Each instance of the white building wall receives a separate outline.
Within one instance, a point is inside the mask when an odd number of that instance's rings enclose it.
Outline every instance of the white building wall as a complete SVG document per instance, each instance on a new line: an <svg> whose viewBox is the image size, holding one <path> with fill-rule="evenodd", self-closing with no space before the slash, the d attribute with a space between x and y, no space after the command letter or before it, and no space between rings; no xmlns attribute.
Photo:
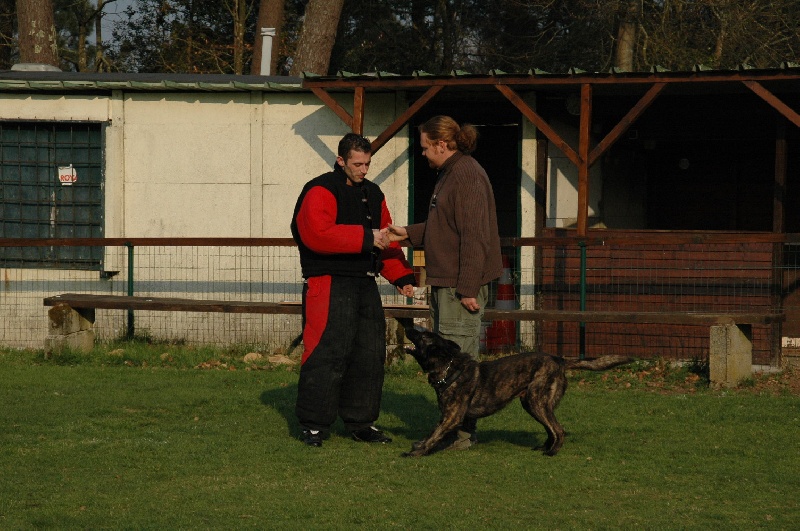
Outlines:
<svg viewBox="0 0 800 531"><path fill-rule="evenodd" d="M270 96L265 106L263 135L264 169L263 195L264 237L290 237L289 223L297 197L305 182L332 169L335 161L338 142L350 129L312 94ZM407 221L408 189L408 143L407 128L404 128L375 154L367 178L381 186L394 220L399 223ZM400 96L370 94L367 99L367 108L364 135L372 141L405 109L395 109ZM352 95L334 95L340 104L352 114Z"/></svg>
<svg viewBox="0 0 800 531"><path fill-rule="evenodd" d="M115 90L107 95L85 96L1 94L0 116L17 120L106 122L104 153L105 237L290 237L289 226L296 198L306 181L333 168L338 140L350 129L311 93L229 92L156 92ZM138 250L136 272L136 294L270 300L299 300L299 276L296 252L285 250L269 254L245 249L211 249L196 253L171 248ZM127 248L107 248L104 270L120 272L109 280L100 280L98 272L30 270L21 269L4 271L10 289L0 302L3 313L16 319L0 328L0 342L8 346L38 347L47 333L47 312L41 298L68 291L124 292L127 275ZM137 312L136 323L138 332L167 328L174 337L218 342L263 340L267 329L279 334L278 343L286 343L298 332L299 320L293 316L235 316L185 313ZM408 206L408 129L403 129L374 156L369 177L383 188L395 222L406 223ZM368 95L365 135L372 140L406 108L401 94ZM97 312L100 337L119 336L124 312ZM342 106L352 113L352 95L335 95ZM253 292L241 287L258 286Z"/></svg>
<svg viewBox="0 0 800 531"><path fill-rule="evenodd" d="M77 121L108 121L108 97L101 95L61 95L48 93L34 94L16 94L2 93L0 100L0 117L6 120L37 120L48 121L52 120Z"/></svg>
<svg viewBox="0 0 800 531"><path fill-rule="evenodd" d="M228 236L249 236L250 218L250 152L252 148L250 140L250 98L248 93L171 94L145 93L130 93L125 99L124 161L125 237Z"/></svg>
<svg viewBox="0 0 800 531"><path fill-rule="evenodd" d="M575 227L577 223L578 201L578 169L566 156L561 150L551 143L548 155L549 159L547 191L547 210L546 223L548 227ZM589 180L588 213L591 225L592 219L597 217L599 210L598 206L602 195L602 177L599 164L595 164L590 170ZM550 125L574 150L578 150L578 129L573 126L553 119Z"/></svg>
<svg viewBox="0 0 800 531"><path fill-rule="evenodd" d="M20 120L68 121L72 120L105 122L105 237L290 237L289 224L296 199L304 183L333 167L338 141L350 129L313 94L300 92L164 92L115 90L105 95L0 94L0 114ZM170 247L163 249L137 249L136 293L142 295L255 300L299 300L300 284L296 252L289 248L270 251L220 248L196 250ZM14 270L3 273L12 286L26 287L0 300L0 310L18 320L0 330L0 343L13 346L39 347L47 333L47 309L41 305L42 298L59 292L78 291L125 293L128 257L126 247L107 248L104 269L118 274L102 281L97 272ZM293 316L241 316L184 313L136 312L137 331L158 337L166 329L170 337L198 341L287 344L299 330L299 319ZM396 224L407 223L409 199L409 132L406 126L375 154L368 177L381 186ZM535 201L536 145L534 126L524 119L521 152L521 236L535 235L536 205ZM367 94L364 134L372 140L407 109L405 94ZM563 225L576 215L566 199L577 194L570 163L561 166L555 159L549 187L552 203L547 217ZM520 308L534 307L533 248L527 247L521 250ZM100 337L117 337L123 329L125 312L97 312ZM332 95L352 114L353 94ZM390 286L382 285L387 301L398 302ZM522 337L531 337L530 323L522 323Z"/></svg>

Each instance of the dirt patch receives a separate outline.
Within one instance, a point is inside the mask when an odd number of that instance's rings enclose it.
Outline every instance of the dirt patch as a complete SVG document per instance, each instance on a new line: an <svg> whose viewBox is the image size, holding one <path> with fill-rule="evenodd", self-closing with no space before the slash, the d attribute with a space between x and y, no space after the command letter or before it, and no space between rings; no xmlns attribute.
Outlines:
<svg viewBox="0 0 800 531"><path fill-rule="evenodd" d="M757 374L751 379L744 382L738 389L744 392L750 391L759 394L768 394L800 396L800 368L796 367L790 367L777 372L765 372Z"/></svg>
<svg viewBox="0 0 800 531"><path fill-rule="evenodd" d="M709 390L709 380L707 367L696 365L677 365L669 362L657 361L642 362L603 373L597 374L582 372L573 372L570 379L580 387L594 387L612 389L620 389L637 388L665 394L689 394ZM786 396L800 396L800 367L789 367L781 370L772 370L754 373L752 377L745 380L736 388L724 390L729 392Z"/></svg>

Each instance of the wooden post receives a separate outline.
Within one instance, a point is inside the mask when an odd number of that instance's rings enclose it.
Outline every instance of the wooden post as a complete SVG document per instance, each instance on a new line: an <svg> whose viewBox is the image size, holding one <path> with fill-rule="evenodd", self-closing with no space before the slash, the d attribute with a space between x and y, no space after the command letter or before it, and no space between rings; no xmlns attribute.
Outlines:
<svg viewBox="0 0 800 531"><path fill-rule="evenodd" d="M588 228L588 201L589 179L589 152L592 105L592 85L587 83L581 86L581 100L580 123L578 155L578 201L577 224L577 236L586 236Z"/></svg>
<svg viewBox="0 0 800 531"><path fill-rule="evenodd" d="M787 122L779 116L776 128L774 194L773 203L773 233L781 234L785 232L785 221L784 204L786 188L788 166L787 143ZM781 242L773 244L773 283L772 304L773 308L782 308L783 304L784 280L784 244ZM782 323L773 323L771 327L771 365L780 366L782 355Z"/></svg>
<svg viewBox="0 0 800 531"><path fill-rule="evenodd" d="M365 99L365 94L364 87L360 86L355 88L354 95L353 117L352 122L352 131L357 134L363 135Z"/></svg>

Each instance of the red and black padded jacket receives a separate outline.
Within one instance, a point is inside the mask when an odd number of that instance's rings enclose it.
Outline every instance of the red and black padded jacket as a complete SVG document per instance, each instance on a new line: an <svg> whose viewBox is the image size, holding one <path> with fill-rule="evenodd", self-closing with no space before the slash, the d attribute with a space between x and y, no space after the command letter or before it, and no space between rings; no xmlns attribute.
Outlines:
<svg viewBox="0 0 800 531"><path fill-rule="evenodd" d="M304 278L323 275L360 276L373 276L379 273L397 287L415 283L413 273L399 245L395 243L388 249L379 252L373 245L374 240L372 230L386 227L392 220L385 201L385 197L379 186L367 180L355 186L348 186L346 175L337 164L334 170L309 181L304 187L297 201L291 224L292 235L299 248L302 273Z"/></svg>

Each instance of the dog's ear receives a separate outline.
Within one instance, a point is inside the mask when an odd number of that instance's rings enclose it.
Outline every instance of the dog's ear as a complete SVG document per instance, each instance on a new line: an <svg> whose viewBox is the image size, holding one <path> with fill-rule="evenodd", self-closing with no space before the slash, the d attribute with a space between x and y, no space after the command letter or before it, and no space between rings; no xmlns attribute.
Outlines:
<svg viewBox="0 0 800 531"><path fill-rule="evenodd" d="M407 318L397 317L399 318L395 318L400 325L407 331L414 328L414 322L412 318Z"/></svg>
<svg viewBox="0 0 800 531"><path fill-rule="evenodd" d="M447 342L449 348L453 349L453 354L458 353L456 352L461 352L461 349L459 345L453 341L451 340L445 339L443 340Z"/></svg>
<svg viewBox="0 0 800 531"><path fill-rule="evenodd" d="M404 330L405 332L406 338L416 345L420 342L422 335L420 331L414 328L408 328Z"/></svg>
<svg viewBox="0 0 800 531"><path fill-rule="evenodd" d="M445 338L440 335L436 334L432 334L435 343L438 347L447 352L451 354L460 353L461 349L459 345L453 341Z"/></svg>

